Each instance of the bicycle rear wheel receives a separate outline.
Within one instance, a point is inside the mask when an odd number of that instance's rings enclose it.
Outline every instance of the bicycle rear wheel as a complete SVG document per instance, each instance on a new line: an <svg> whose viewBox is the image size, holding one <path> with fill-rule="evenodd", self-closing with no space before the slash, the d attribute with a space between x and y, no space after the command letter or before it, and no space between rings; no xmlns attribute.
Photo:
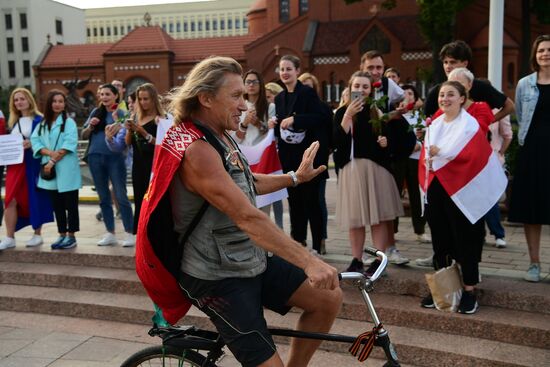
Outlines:
<svg viewBox="0 0 550 367"><path fill-rule="evenodd" d="M184 351L173 347L153 346L137 352L128 358L120 367L199 367L203 366L208 367L218 367L212 363L204 364L206 359L202 354L191 350L186 350Z"/></svg>

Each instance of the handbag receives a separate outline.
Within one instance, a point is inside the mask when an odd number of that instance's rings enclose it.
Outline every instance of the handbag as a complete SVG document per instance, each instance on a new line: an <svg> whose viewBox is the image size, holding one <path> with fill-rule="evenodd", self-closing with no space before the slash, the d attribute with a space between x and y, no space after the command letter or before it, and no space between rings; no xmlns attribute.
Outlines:
<svg viewBox="0 0 550 367"><path fill-rule="evenodd" d="M40 177L44 180L49 180L47 181L54 179L56 176L55 166L53 166L49 172L50 173L46 172L45 168L46 164L42 164L40 170Z"/></svg>
<svg viewBox="0 0 550 367"><path fill-rule="evenodd" d="M426 279L435 305L438 310L449 312L456 312L459 305L463 290L462 279L458 265L454 260L451 265L440 269L434 273L429 274L425 274Z"/></svg>

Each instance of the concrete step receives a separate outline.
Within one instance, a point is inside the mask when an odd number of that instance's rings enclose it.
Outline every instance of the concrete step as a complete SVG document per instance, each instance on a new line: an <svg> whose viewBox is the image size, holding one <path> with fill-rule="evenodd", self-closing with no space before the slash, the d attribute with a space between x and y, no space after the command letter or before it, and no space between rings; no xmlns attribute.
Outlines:
<svg viewBox="0 0 550 367"><path fill-rule="evenodd" d="M446 365L469 366L525 366L544 365L550 358L550 351L546 349L517 345L472 337L417 329L404 326L395 326L387 322L386 326L403 362L421 366L437 366ZM145 296L40 287L0 284L0 309L6 311L29 312L37 312L55 315L150 325L151 312L152 306L150 300ZM331 332L341 334L356 335L372 328L371 324L354 320L338 319ZM285 317L266 311L266 318L270 326L285 327L293 327L300 315L291 312ZM210 323L199 310L192 308L187 316L182 320L182 324L190 323L202 327L211 328ZM323 343L324 350L346 353L349 346L335 343ZM381 351L376 350L373 357L382 358ZM351 366L353 358L349 357Z"/></svg>
<svg viewBox="0 0 550 367"><path fill-rule="evenodd" d="M378 286L371 296L382 319L391 324L441 332L451 332L459 335L472 336L478 331L483 331L476 334L484 338L510 343L550 349L550 319L544 314L513 310L483 305L477 314L470 316L444 313L419 307L420 298L416 296L397 295L380 292L382 287ZM133 270L90 267L82 267L71 265L16 263L3 263L0 272L0 284L22 285L116 293L122 295L134 295L145 296L145 292ZM350 286L344 286L345 296L343 307L339 317L352 320L366 320L368 315L360 293Z"/></svg>
<svg viewBox="0 0 550 367"><path fill-rule="evenodd" d="M24 248L0 252L0 274L6 263L52 264L56 267L63 265L111 269L126 269L131 271L135 268L133 248L112 247L106 250L97 246L88 246L67 251L53 251L43 246L42 250ZM550 293L544 290L548 287L543 283L528 283L522 280L492 276L484 276L478 288L478 300L480 305L506 308L515 310L550 314ZM376 292L423 297L428 294L425 276L429 269L389 265L388 270L389 276L382 278L376 285ZM123 293L131 293L141 288L137 285L130 286L127 282L125 286L112 284L111 287L119 287ZM341 271L346 270L346 264L329 262ZM70 275L75 274L74 270L68 270ZM101 281L97 285L101 287ZM41 282L40 285L48 285ZM113 279L113 277L102 277ZM87 288L93 290L98 288Z"/></svg>

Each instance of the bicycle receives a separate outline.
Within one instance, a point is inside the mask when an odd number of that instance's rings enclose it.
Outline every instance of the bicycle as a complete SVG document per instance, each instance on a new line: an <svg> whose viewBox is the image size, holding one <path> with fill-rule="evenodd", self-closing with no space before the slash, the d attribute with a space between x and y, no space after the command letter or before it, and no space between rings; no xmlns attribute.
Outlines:
<svg viewBox="0 0 550 367"><path fill-rule="evenodd" d="M149 331L149 336L159 336L162 340L162 345L149 347L137 352L128 358L120 367L158 366L174 366L217 367L216 363L224 354L223 348L225 344L217 332L197 328L193 326L181 326L159 327L155 325ZM374 325L373 329L356 337L337 334L308 332L277 328L269 328L271 335L300 338L321 340L353 344L349 351L362 362L368 357L373 346L381 347L384 351L387 361L383 367L400 367L396 351L390 340L388 331L382 326L368 293L374 289L374 284L378 279L387 266L387 258L384 252L371 248L366 248L365 252L373 256L377 256L381 259L380 264L374 273L370 278L361 273L345 272L339 274L340 280L353 280L362 295Z"/></svg>

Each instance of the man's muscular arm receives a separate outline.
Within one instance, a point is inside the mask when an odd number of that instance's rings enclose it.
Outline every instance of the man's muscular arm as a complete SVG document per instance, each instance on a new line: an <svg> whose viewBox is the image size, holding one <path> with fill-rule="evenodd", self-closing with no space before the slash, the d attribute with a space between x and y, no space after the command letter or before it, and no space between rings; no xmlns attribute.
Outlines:
<svg viewBox="0 0 550 367"><path fill-rule="evenodd" d="M223 166L218 153L206 142L199 140L189 146L184 157L182 165L179 170L179 176L187 189L201 196L213 206L230 217L238 227L248 234L255 243L266 250L272 252L304 270L314 287L325 289L335 289L338 285L337 270L311 254L297 242L291 239L270 220L268 216L252 205L246 196L231 179Z"/></svg>

